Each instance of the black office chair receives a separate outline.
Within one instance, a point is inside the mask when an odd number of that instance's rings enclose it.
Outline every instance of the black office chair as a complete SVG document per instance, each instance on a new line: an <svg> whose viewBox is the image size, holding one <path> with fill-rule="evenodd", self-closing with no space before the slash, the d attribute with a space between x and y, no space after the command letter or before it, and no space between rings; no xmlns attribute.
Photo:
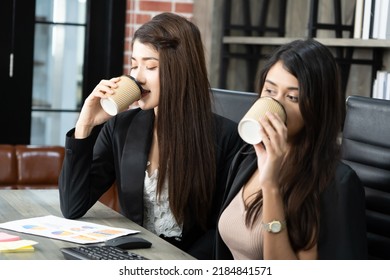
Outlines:
<svg viewBox="0 0 390 280"><path fill-rule="evenodd" d="M368 247L369 259L390 259L390 101L358 96L350 96L347 100L347 112L344 127L342 141L342 159L355 170L365 186Z"/></svg>
<svg viewBox="0 0 390 280"><path fill-rule="evenodd" d="M245 114L256 100L257 100L258 96L256 93L251 92L237 91L221 89L213 88L211 90L214 98L214 102L213 111L218 114L225 117L230 119L238 123Z"/></svg>

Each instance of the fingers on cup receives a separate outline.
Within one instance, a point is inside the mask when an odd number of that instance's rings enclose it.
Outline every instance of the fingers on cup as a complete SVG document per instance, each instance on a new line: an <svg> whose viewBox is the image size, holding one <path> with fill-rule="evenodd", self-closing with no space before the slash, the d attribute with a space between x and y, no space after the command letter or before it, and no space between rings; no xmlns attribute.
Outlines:
<svg viewBox="0 0 390 280"><path fill-rule="evenodd" d="M275 134L275 129L271 122L271 120L267 117L263 117L259 119L260 123L260 133L264 135L262 135L263 140L267 139L267 140L273 135L271 134Z"/></svg>
<svg viewBox="0 0 390 280"><path fill-rule="evenodd" d="M109 80L101 80L97 86L95 87L94 91L98 93L99 93L100 96L104 96L104 94L110 94L114 93L113 87L117 87L116 83Z"/></svg>
<svg viewBox="0 0 390 280"><path fill-rule="evenodd" d="M271 112L267 112L266 115L269 120L270 123L274 129L278 134L283 135L287 133L287 127L285 123L278 114Z"/></svg>

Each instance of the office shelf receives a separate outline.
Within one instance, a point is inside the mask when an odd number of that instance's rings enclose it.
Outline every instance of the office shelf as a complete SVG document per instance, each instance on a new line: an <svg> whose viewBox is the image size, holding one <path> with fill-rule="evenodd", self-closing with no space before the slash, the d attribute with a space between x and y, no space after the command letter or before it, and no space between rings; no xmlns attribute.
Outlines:
<svg viewBox="0 0 390 280"><path fill-rule="evenodd" d="M341 38L312 38L329 47L343 47L366 48L390 48L390 40L384 40L370 39L362 40L364 39ZM301 37L263 37L241 36L224 36L222 40L222 44L231 44L254 45L261 45L278 46L292 41L298 39L305 39Z"/></svg>
<svg viewBox="0 0 390 280"><path fill-rule="evenodd" d="M277 19L278 26L272 28L265 26L264 13L269 8L268 1L263 1L264 5L260 14L259 11L260 24L254 26L249 23L254 22L250 20L244 18L252 8L249 0L244 0L245 6L243 13L244 25L233 25L230 21L234 20L231 16L232 4L232 0L225 0L224 27L224 31L221 44L222 48L221 58L220 87L225 89L228 72L229 60L234 59L240 59L246 62L247 76L247 88L239 90L254 91L251 86L255 80L254 73L258 71L259 61L269 54L270 48L263 47L276 47L287 43L297 39L312 38L318 41L332 49L336 60L339 64L341 70L342 80L342 89L345 93L349 77L351 65L356 64L371 66L371 89L377 71L383 69L383 54L385 50L390 48L390 40L364 39L353 39L353 33L354 27L353 25L354 19L351 24L342 23L342 17L343 13L342 9L341 0L334 0L326 4L333 8L333 23L320 23L318 16L320 12L320 0L310 0L309 14L306 37L285 37L285 25L286 19L281 19L282 16L287 17L286 6L288 0L279 2L277 11L273 10L274 14L270 16L280 17ZM354 51L358 49L368 50L371 54L370 58L362 58L354 56ZM325 38L316 35L319 30L327 30L335 33L333 38ZM268 35L273 31L275 36Z"/></svg>

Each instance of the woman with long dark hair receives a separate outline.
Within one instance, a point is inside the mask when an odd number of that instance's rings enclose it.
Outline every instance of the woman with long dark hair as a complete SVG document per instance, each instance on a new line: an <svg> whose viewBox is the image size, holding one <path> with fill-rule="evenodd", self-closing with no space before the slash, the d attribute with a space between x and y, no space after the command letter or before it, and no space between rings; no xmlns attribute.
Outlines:
<svg viewBox="0 0 390 280"><path fill-rule="evenodd" d="M219 223L217 258L222 259L366 259L367 249L365 221L365 205L364 190L360 181L356 174L351 168L340 161L339 146L339 138L345 111L345 99L340 90L340 76L334 57L327 47L312 39L307 40L297 40L280 47L270 58L262 71L259 83L259 95L272 97L285 107L287 118L286 124L277 114L268 112L266 117L260 119L262 142L254 145L244 145L233 161L228 182L228 189Z"/></svg>
<svg viewBox="0 0 390 280"><path fill-rule="evenodd" d="M139 108L129 110L112 117L102 110L99 99L106 98L112 94L120 78L101 81L85 101L75 128L67 133L66 144L67 151L59 183L62 214L68 218L77 218L83 216L112 184L116 181L122 213L130 219L198 258L211 258L217 218L221 203L230 162L242 143L236 130L237 124L212 113L211 93L207 75L203 46L199 30L193 23L183 17L170 13L161 13L140 27L133 36L130 74L142 88L141 98L138 102Z"/></svg>

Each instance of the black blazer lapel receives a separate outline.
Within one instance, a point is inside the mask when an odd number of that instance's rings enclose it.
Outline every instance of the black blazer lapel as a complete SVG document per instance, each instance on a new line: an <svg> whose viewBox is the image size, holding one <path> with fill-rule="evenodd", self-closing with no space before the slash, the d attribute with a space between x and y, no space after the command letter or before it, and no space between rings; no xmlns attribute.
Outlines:
<svg viewBox="0 0 390 280"><path fill-rule="evenodd" d="M221 213L230 203L243 186L249 179L257 168L257 158L255 153L247 154L243 154L247 152L242 152L243 148L242 150L238 152L235 158L232 163L232 168L230 171L227 186L227 193L225 197L224 202L221 209Z"/></svg>
<svg viewBox="0 0 390 280"><path fill-rule="evenodd" d="M124 215L131 218L131 220L141 225L143 221L143 192L145 172L152 139L154 116L153 110L146 111L140 111L134 118L127 132L125 144L123 148L123 152L121 164L121 182L120 186L121 202L127 206L122 208L127 209Z"/></svg>

